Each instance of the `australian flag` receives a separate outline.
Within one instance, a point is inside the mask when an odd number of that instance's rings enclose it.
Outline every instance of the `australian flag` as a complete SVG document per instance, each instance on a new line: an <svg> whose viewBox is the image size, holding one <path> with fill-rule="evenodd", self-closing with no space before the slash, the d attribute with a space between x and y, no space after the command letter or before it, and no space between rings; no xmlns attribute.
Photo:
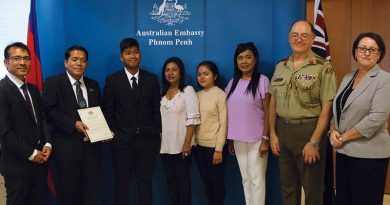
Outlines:
<svg viewBox="0 0 390 205"><path fill-rule="evenodd" d="M331 60L329 43L324 17L323 11L321 3L321 0L315 0L314 15L314 31L316 35L314 42L312 46L312 50L320 56L327 59L327 60Z"/></svg>

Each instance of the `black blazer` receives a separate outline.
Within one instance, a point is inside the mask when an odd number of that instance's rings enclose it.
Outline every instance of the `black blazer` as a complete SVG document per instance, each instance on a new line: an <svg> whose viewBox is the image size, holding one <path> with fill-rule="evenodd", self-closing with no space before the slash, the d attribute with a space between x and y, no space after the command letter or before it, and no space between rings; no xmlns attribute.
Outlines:
<svg viewBox="0 0 390 205"><path fill-rule="evenodd" d="M124 69L116 72L106 78L103 99L103 110L110 127L115 134L114 139L114 143L130 142L139 136L144 137L148 140L160 140L161 125L160 104L160 88L157 79L155 75L143 70L139 70L138 89L138 95L135 94L132 89Z"/></svg>
<svg viewBox="0 0 390 205"><path fill-rule="evenodd" d="M49 78L45 81L43 89L43 102L47 117L52 126L53 148L53 159L64 161L77 159L81 159L83 151L83 135L75 130L74 126L77 120L81 120L77 111L78 107L77 100L74 93L73 88L66 72L58 75ZM88 101L88 106L91 107L100 106L101 91L98 82L84 76L83 78L87 89ZM101 144L99 141L92 144L97 154L100 154Z"/></svg>
<svg viewBox="0 0 390 205"><path fill-rule="evenodd" d="M34 85L28 84L29 91L34 108L37 121L35 121L34 114L28 109L27 104L22 94L17 86L7 76L0 81L0 132L1 154L1 174L7 176L29 174L36 166L42 166L28 160L28 158L34 151L34 149L41 150L45 143L51 143L51 139L48 133L46 121L42 108L40 92Z"/></svg>

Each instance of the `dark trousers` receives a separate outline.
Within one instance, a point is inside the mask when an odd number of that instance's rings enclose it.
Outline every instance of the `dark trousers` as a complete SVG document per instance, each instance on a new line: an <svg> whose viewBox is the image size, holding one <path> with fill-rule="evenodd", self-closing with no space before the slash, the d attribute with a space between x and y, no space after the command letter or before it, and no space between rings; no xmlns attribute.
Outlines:
<svg viewBox="0 0 390 205"><path fill-rule="evenodd" d="M334 190L335 192L334 185L334 178L333 167L334 169L333 160L333 148L330 143L327 143L326 154L325 170L324 187L323 201L323 205L333 205L335 202L335 197Z"/></svg>
<svg viewBox="0 0 390 205"><path fill-rule="evenodd" d="M325 161L326 157L325 155L327 139L324 136L319 144L320 160L311 165L305 163L302 155L302 151L304 147L309 141L316 127L317 121L298 124L287 124L282 120L278 119L277 124L277 132L279 139L279 143L281 151L279 159L281 186L284 205L301 205L301 191L303 186L305 193L305 205L323 205L323 199L324 183Z"/></svg>
<svg viewBox="0 0 390 205"><path fill-rule="evenodd" d="M60 184L59 191L60 200L62 205L95 205L99 202L97 196L100 187L101 165L100 155L94 152L90 143L91 142L84 142L83 149L83 154L82 158L78 160L68 161L55 161L55 166L58 174L59 184Z"/></svg>
<svg viewBox="0 0 390 205"><path fill-rule="evenodd" d="M115 178L114 181L115 184L114 189L114 205L128 205L129 203L130 182L134 167L137 180L138 193L140 205L151 205L153 201L152 186L152 177L154 170L155 162L160 145L158 139L149 140L145 139L141 136L131 142L117 141L114 137L113 146L113 154Z"/></svg>
<svg viewBox="0 0 390 205"><path fill-rule="evenodd" d="M29 174L25 175L11 176L4 176L6 192L7 196L6 197L6 205L43 205L44 194L46 182L46 169L43 165L38 167L35 167L33 171Z"/></svg>
<svg viewBox="0 0 390 205"><path fill-rule="evenodd" d="M213 165L213 156L215 148L204 147L199 145L197 145L194 153L198 166L200 174L202 177L209 205L223 205L224 203L225 192L224 175L224 155L222 163L217 165Z"/></svg>
<svg viewBox="0 0 390 205"><path fill-rule="evenodd" d="M384 189L386 181L389 158L379 159L367 159L350 157L346 155L337 153L336 156L336 204L339 205L382 205L383 201Z"/></svg>
<svg viewBox="0 0 390 205"><path fill-rule="evenodd" d="M166 176L167 185L168 191L170 197L171 205L191 205L191 194L190 173L190 169L191 155L190 155L183 159L182 152L178 154L161 154L161 157L163 164Z"/></svg>

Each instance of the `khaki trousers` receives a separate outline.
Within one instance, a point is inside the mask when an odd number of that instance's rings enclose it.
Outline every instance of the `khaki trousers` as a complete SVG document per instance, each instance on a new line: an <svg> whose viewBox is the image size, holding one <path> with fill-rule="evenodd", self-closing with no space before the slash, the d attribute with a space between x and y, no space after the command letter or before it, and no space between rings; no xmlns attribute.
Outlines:
<svg viewBox="0 0 390 205"><path fill-rule="evenodd" d="M317 121L308 122L288 123L282 119L278 119L277 124L277 134L279 138L279 143L281 151L279 159L280 172L281 186L284 205L301 205L301 191L303 186L305 194L305 205L322 205L323 203L324 180L325 164L325 157L327 138L323 137L320 143L319 149L320 151L320 160L311 165L304 163L304 159L302 153L303 148L310 139L316 127Z"/></svg>

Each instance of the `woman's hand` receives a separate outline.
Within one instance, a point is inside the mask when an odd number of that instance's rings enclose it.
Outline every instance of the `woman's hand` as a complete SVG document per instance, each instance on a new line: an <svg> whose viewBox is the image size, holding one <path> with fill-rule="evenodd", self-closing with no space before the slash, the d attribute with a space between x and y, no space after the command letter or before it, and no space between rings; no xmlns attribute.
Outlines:
<svg viewBox="0 0 390 205"><path fill-rule="evenodd" d="M259 154L261 158L268 153L269 147L268 141L264 139L262 139L261 142L259 149Z"/></svg>
<svg viewBox="0 0 390 205"><path fill-rule="evenodd" d="M340 148L343 144L344 141L343 140L342 134L337 130L333 130L330 132L329 139L331 144L334 149L336 149Z"/></svg>
<svg viewBox="0 0 390 205"><path fill-rule="evenodd" d="M191 153L191 144L189 143L185 143L183 144L182 153L182 157L183 159L190 155Z"/></svg>
<svg viewBox="0 0 390 205"><path fill-rule="evenodd" d="M222 152L220 151L215 150L213 156L213 165L218 165L218 164L222 163L223 159Z"/></svg>
<svg viewBox="0 0 390 205"><path fill-rule="evenodd" d="M228 150L230 154L234 156L235 154L234 144L233 140L228 140Z"/></svg>

